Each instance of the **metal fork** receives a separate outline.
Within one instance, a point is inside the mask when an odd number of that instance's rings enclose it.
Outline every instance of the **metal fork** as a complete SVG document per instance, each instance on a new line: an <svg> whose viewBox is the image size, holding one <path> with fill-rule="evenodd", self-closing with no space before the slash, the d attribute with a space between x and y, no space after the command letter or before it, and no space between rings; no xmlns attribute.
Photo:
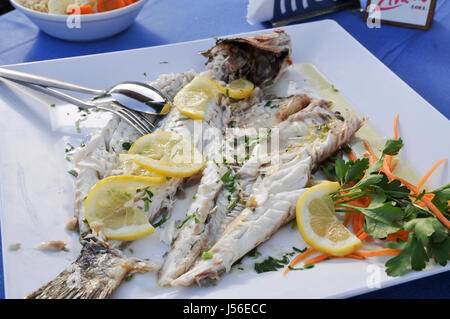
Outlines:
<svg viewBox="0 0 450 319"><path fill-rule="evenodd" d="M17 80L8 79L8 80L32 89L45 94L53 96L59 99L78 106L83 109L89 109L95 107L101 110L110 112L118 116L129 124L134 128L142 135L152 133L155 127L154 122L156 120L156 116L150 115L147 116L136 111L131 110L122 106L113 100L107 97L103 98L97 102L93 103L84 101L54 89L47 87L28 83Z"/></svg>

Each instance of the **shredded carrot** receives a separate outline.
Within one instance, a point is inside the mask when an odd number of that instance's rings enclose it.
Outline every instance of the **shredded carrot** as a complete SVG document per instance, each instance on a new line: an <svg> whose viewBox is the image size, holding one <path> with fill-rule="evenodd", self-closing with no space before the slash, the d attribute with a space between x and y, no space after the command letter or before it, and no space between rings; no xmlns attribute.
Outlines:
<svg viewBox="0 0 450 319"><path fill-rule="evenodd" d="M417 185L416 187L420 189L424 184L436 168L447 161L447 158L444 158L442 159L433 165L431 169L425 174Z"/></svg>
<svg viewBox="0 0 450 319"><path fill-rule="evenodd" d="M394 175L391 171L385 158L383 161L383 163L381 171L385 173L390 180L396 179L397 180L398 180L409 189L412 193L417 195L418 194L420 193L419 189L414 185L401 178Z"/></svg>
<svg viewBox="0 0 450 319"><path fill-rule="evenodd" d="M385 256L390 255L398 255L401 251L401 250L386 248L384 249L369 251L358 251L354 252L355 255L365 257Z"/></svg>
<svg viewBox="0 0 450 319"><path fill-rule="evenodd" d="M324 253L320 255L309 259L304 262L305 266L307 264L313 263L315 264L325 260L332 257L332 256L326 253Z"/></svg>
<svg viewBox="0 0 450 319"><path fill-rule="evenodd" d="M406 236L404 236L391 234L387 236L385 240L388 241L390 241L397 242L399 239L403 241L407 241L408 239L408 237Z"/></svg>
<svg viewBox="0 0 450 319"><path fill-rule="evenodd" d="M397 114L394 119L394 138L397 139L398 139L399 136L398 131L398 124L399 114Z"/></svg>
<svg viewBox="0 0 450 319"><path fill-rule="evenodd" d="M365 256L361 256L356 254L356 251L355 253L344 255L346 256L339 257L342 258L348 258L362 260L366 259Z"/></svg>
<svg viewBox="0 0 450 319"><path fill-rule="evenodd" d="M363 241L369 237L367 233L363 230L362 229L358 235L357 233L357 237L362 241Z"/></svg>
<svg viewBox="0 0 450 319"><path fill-rule="evenodd" d="M359 231L357 219L358 219L358 217L357 213L352 213L352 215L353 215L351 220L352 222L352 227L353 233L357 233Z"/></svg>
<svg viewBox="0 0 450 319"><path fill-rule="evenodd" d="M356 234L360 233L363 228L364 222L364 215L360 213L355 213L355 216L353 222L353 230L355 234Z"/></svg>
<svg viewBox="0 0 450 319"><path fill-rule="evenodd" d="M394 138L397 139L398 139L399 136L398 131L398 121L399 115L397 114L394 119ZM390 169L390 171L393 171L395 167L394 168L392 164L393 156L389 155L386 155L386 158L387 164Z"/></svg>
<svg viewBox="0 0 450 319"><path fill-rule="evenodd" d="M293 267L299 262L303 259L305 258L312 253L316 252L317 251L313 248L309 248L304 252L300 254L290 262L289 266L292 267ZM289 271L290 270L289 267L287 267L284 272L284 275L286 275Z"/></svg>
<svg viewBox="0 0 450 319"><path fill-rule="evenodd" d="M357 158L353 152L354 151L350 151L348 154L349 159L355 162L357 159Z"/></svg>
<svg viewBox="0 0 450 319"><path fill-rule="evenodd" d="M439 210L431 201L428 197L423 196L421 200L422 200L427 206L436 216L446 227L450 229L450 222Z"/></svg>
<svg viewBox="0 0 450 319"><path fill-rule="evenodd" d="M400 161L396 159L392 159L390 165L391 172L393 172L397 166L399 162Z"/></svg>
<svg viewBox="0 0 450 319"><path fill-rule="evenodd" d="M363 140L364 145L366 149L369 153L370 155L369 161L369 165L371 165L377 161L378 159L370 145L366 140Z"/></svg>
<svg viewBox="0 0 450 319"><path fill-rule="evenodd" d="M345 219L343 223L344 226L347 227L350 221L351 215L351 213L347 213L345 217Z"/></svg>

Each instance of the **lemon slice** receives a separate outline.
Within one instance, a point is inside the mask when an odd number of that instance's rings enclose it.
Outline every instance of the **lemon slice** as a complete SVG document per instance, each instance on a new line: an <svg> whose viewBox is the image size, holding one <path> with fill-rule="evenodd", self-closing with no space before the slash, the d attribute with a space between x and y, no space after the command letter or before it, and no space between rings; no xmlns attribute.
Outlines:
<svg viewBox="0 0 450 319"><path fill-rule="evenodd" d="M133 155L125 154L120 154L119 156L120 168L122 170L122 174L120 175L131 175L140 176L159 177L165 179L165 177L160 175L155 172L152 172L144 168L143 168L137 164L136 163L132 157L133 157Z"/></svg>
<svg viewBox="0 0 450 319"><path fill-rule="evenodd" d="M107 239L118 240L134 240L148 235L154 232L154 228L149 222L147 216L138 208L125 205L129 202L132 201L138 191L161 183L165 180L159 177L134 176L130 175L122 175L108 177L96 183L90 191L86 200L85 213L85 217L91 228L102 232Z"/></svg>
<svg viewBox="0 0 450 319"><path fill-rule="evenodd" d="M204 160L200 151L189 141L182 136L171 132L157 132L143 136L138 139L130 148L128 154L122 154L121 157L134 160L136 164L150 171L164 176L175 177L187 177L194 174L203 168L204 164Z"/></svg>
<svg viewBox="0 0 450 319"><path fill-rule="evenodd" d="M206 78L199 78L192 81L180 90L177 94L174 99L174 103L177 108L179 112L188 117L197 120L202 120L204 116L205 108L206 104L210 101L215 98L219 90L219 85L214 81L210 79Z"/></svg>
<svg viewBox="0 0 450 319"><path fill-rule="evenodd" d="M341 256L349 254L358 249L362 246L362 242L343 225L335 216L334 203L328 194L339 190L339 183L335 182L325 182L312 187L302 194L298 200L296 208L296 213L298 228L304 240L312 247L320 251L336 256Z"/></svg>
<svg viewBox="0 0 450 319"><path fill-rule="evenodd" d="M225 87L221 86L219 88L221 92L225 95L235 99L241 99L249 97L252 93L254 89L254 84L251 82L247 80L243 79L233 81Z"/></svg>

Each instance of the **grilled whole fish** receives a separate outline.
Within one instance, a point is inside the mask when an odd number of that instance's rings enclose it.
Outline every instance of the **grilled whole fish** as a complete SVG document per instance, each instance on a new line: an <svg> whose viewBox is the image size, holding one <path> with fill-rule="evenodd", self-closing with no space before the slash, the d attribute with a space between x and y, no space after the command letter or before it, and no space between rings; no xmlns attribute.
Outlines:
<svg viewBox="0 0 450 319"><path fill-rule="evenodd" d="M305 190L311 172L317 164L332 154L344 144L348 142L350 138L362 125L363 121L349 114L344 118L340 115L330 111L328 102L321 100L314 100L308 107L292 115L275 127L279 137L279 145L278 152L260 153L259 145L254 148L253 155L238 171L239 175L253 176L256 180L252 187L252 191L246 207L240 212L226 228L220 237L208 251L212 258L208 259L198 259L192 268L183 275L172 281L172 285L188 286L196 283L200 285L219 279L222 274L229 271L233 263L263 242L270 238L280 227L294 218L295 214L295 203L298 198Z"/></svg>
<svg viewBox="0 0 450 319"><path fill-rule="evenodd" d="M229 183L236 175L233 168L238 164L233 157L223 153L224 145L233 144L233 140L239 138L232 132L236 130L230 130L223 143L217 143L209 154L215 154L208 159L195 199L188 210L186 218L189 218L178 233L158 273L159 285L169 285L175 279L189 269L197 258L210 244L218 239L217 234L222 233L227 224L243 209L242 203L235 195L230 187L239 189L241 199L246 197L254 182L255 178L242 175L228 187L223 188L224 184ZM264 100L252 105L247 100L231 105L231 118L234 123L233 127L258 129L271 127L284 118L287 113L295 113L308 105L310 101L309 97L305 95L297 95L286 98L279 98L273 101ZM250 100L254 102L255 98L251 96ZM249 142L248 148L254 145ZM269 105L278 107L268 107Z"/></svg>
<svg viewBox="0 0 450 319"><path fill-rule="evenodd" d="M106 241L102 234L94 232L84 221L84 200L92 186L101 179L111 175L130 174L130 167L126 167L120 162L118 154L126 151L122 147L124 142L132 142L140 136L126 123L118 118L113 116L106 126L91 138L84 148L77 152L74 159L77 170L75 216L78 220L78 226L82 248L79 258L65 270L55 279L25 298L107 298L121 282L125 276L131 272L138 272L154 270L156 266L144 260L126 258L120 250L126 246L128 242L112 241ZM195 134L194 128L198 121L185 120L175 107L170 112L159 124L157 130L175 132L191 140L198 149L211 150L211 140L204 139L202 134ZM152 222L156 220L164 208L170 211L175 193L182 183L183 179L173 178L162 186L155 186L151 190L154 195L146 217ZM172 75L161 75L153 85L172 99L180 89L195 77L195 72L191 71L183 74ZM221 108L219 99L217 104L206 109L204 119L200 125L202 133L209 128L220 129L225 120L230 121L226 114L231 114L230 110ZM201 77L207 77L220 81L228 81L234 77L228 73L237 67L232 67L217 74L211 70L196 76ZM245 74L250 78L259 78L265 83L276 78L271 72L256 76L253 72L261 72L261 67L248 68ZM271 61L271 67L277 70L277 76L285 68L287 60L278 58ZM283 37L285 41L278 41L279 46L286 46L285 40L287 36L277 32L272 38L271 50L275 50L278 36ZM134 198L134 205L144 211L143 191ZM210 61L209 65L213 70L217 61ZM261 66L256 62L247 62L248 65ZM227 52L228 56L233 59L235 53ZM131 173L136 173L135 168L131 168ZM254 59L254 56L247 56L248 59ZM246 61L241 58L234 61ZM137 174L146 174L138 170ZM253 51L251 44L248 49Z"/></svg>

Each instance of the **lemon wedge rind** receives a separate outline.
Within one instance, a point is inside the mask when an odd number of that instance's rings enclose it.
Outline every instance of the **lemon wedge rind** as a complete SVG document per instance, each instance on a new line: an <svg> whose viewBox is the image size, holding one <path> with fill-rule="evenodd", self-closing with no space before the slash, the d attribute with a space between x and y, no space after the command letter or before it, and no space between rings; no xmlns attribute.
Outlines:
<svg viewBox="0 0 450 319"><path fill-rule="evenodd" d="M351 253L358 249L362 246L362 242L343 225L337 218L334 211L334 205L329 196L329 194L339 189L339 183L335 182L324 182L311 187L300 196L297 202L296 209L297 224L299 231L306 243L316 250L335 256L343 256Z"/></svg>

